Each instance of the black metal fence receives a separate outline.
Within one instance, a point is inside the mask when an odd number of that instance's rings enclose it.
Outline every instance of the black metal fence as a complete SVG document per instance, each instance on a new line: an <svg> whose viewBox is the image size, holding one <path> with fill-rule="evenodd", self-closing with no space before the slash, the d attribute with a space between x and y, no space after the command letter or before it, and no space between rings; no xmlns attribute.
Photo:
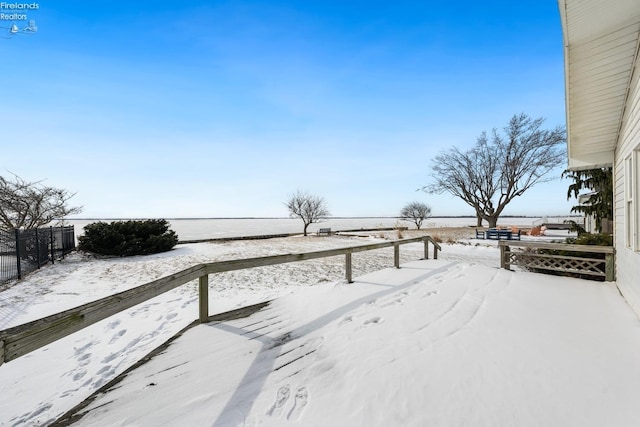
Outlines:
<svg viewBox="0 0 640 427"><path fill-rule="evenodd" d="M0 232L0 285L15 279L20 279L26 274L50 262L54 263L56 259L62 258L75 248L75 235L74 226L62 226L60 227L51 227L26 230L14 230L14 232Z"/></svg>

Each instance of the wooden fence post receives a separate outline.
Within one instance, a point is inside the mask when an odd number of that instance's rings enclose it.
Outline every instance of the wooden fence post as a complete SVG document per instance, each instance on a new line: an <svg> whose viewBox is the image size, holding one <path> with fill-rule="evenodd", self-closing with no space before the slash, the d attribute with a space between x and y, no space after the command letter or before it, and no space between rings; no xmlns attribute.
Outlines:
<svg viewBox="0 0 640 427"><path fill-rule="evenodd" d="M350 253L346 253L345 255L345 259L346 279L347 283L351 283L353 282L352 277L352 254Z"/></svg>
<svg viewBox="0 0 640 427"><path fill-rule="evenodd" d="M615 258L614 253L607 253L605 256L605 280L608 281L615 281Z"/></svg>
<svg viewBox="0 0 640 427"><path fill-rule="evenodd" d="M500 242L500 258L501 268L505 269L510 270L510 247L506 245L502 244L502 242Z"/></svg>
<svg viewBox="0 0 640 427"><path fill-rule="evenodd" d="M209 314L208 299L208 286L209 278L208 273L204 275L199 277L199 319L200 323L204 323L208 321Z"/></svg>
<svg viewBox="0 0 640 427"><path fill-rule="evenodd" d="M394 264L395 268L400 268L399 246L399 243L395 242L393 246L394 248Z"/></svg>
<svg viewBox="0 0 640 427"><path fill-rule="evenodd" d="M426 238L423 239L424 247L424 259L427 260L429 259L428 248L428 239Z"/></svg>

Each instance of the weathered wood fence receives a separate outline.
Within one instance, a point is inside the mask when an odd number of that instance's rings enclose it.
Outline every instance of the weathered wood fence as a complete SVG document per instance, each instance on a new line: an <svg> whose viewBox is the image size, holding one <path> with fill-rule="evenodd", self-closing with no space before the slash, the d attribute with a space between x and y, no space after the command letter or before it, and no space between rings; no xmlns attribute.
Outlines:
<svg viewBox="0 0 640 427"><path fill-rule="evenodd" d="M509 269L512 264L528 269L538 269L601 277L608 281L615 281L615 249L610 246L601 246L532 242L516 242L503 240L499 242L500 252L501 268ZM534 249L544 249L591 254L604 254L604 259L585 256L573 256L539 253ZM512 251L510 247L519 247L525 249L522 251ZM601 267L604 262L604 269Z"/></svg>
<svg viewBox="0 0 640 427"><path fill-rule="evenodd" d="M0 331L0 365L15 359L93 324L196 279L199 283L199 322L209 322L208 290L210 274L236 270L344 255L345 259L345 275L347 282L352 283L352 254L354 253L390 247L394 247L394 267L400 268L399 246L404 244L420 242L424 242L424 259L428 259L429 241L433 244L434 259L437 259L438 251L442 248L429 236L420 237L319 251L223 261L200 264L142 285L41 319Z"/></svg>

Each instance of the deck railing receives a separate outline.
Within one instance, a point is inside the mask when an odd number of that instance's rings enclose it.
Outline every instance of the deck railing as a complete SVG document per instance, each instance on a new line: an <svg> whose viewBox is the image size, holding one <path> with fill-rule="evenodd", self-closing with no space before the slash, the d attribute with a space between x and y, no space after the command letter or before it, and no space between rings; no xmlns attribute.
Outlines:
<svg viewBox="0 0 640 427"><path fill-rule="evenodd" d="M504 240L499 242L500 252L501 268L510 269L511 264L518 265L526 269L537 270L545 270L604 278L605 281L615 281L615 268L614 263L615 251L613 247L609 246L582 245L538 242L517 242ZM585 256L562 255L539 253L534 249L547 249L560 251L585 253ZM591 256L587 254L604 254L604 259ZM525 249L521 251L512 251L511 247L519 247Z"/></svg>
<svg viewBox="0 0 640 427"><path fill-rule="evenodd" d="M348 283L352 283L352 254L354 253L390 247L394 247L394 267L400 268L399 246L404 244L420 242L424 242L424 259L428 259L429 241L433 244L434 259L436 259L441 246L429 236L420 237L319 251L223 261L200 264L142 285L47 317L0 331L0 365L24 355L93 324L196 279L199 284L199 321L202 323L210 320L208 291L210 274L229 271L344 255L345 259L345 277Z"/></svg>

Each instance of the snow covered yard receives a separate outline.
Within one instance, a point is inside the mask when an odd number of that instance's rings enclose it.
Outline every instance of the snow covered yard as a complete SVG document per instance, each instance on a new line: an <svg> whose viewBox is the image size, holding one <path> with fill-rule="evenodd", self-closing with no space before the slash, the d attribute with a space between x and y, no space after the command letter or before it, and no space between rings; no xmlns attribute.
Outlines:
<svg viewBox="0 0 640 427"><path fill-rule="evenodd" d="M343 257L220 274L211 277L211 312L219 312L277 297L268 307L246 319L196 326L173 343L166 352L129 374L117 388L91 404L94 409L78 425L302 425L306 426L403 425L635 425L639 418L640 378L640 323L613 285L498 269L498 251L494 245L444 245L438 261L414 261L422 256L421 244L402 246L402 270L391 269L392 251L382 250L354 255L354 284L344 284ZM198 317L196 285L186 285L0 367L0 382L7 391L0 396L0 425L47 425ZM200 262L355 245L369 240L335 237L182 245L170 253L142 258L89 260L78 255L32 275L26 281L0 294L0 329L23 323L142 283Z"/></svg>
<svg viewBox="0 0 640 427"><path fill-rule="evenodd" d="M193 321L198 315L198 300L197 283L193 282L125 311L18 359L0 366L0 385L11 387L11 393L0 393L0 425L40 425L49 423L72 407ZM263 240L179 245L168 253L128 258L97 258L75 254L35 272L22 281L0 293L0 330L38 319L142 284L203 262L318 250L370 243L376 239L332 236L320 238L310 236ZM210 314L217 313L268 300L321 283L344 281L344 256L217 274L210 277ZM353 255L353 272L356 276L393 265L393 250L389 248ZM401 248L401 262L422 257L422 244L409 244Z"/></svg>
<svg viewBox="0 0 640 427"><path fill-rule="evenodd" d="M440 260L409 262L401 270L387 269L360 277L354 285L326 284L284 297L249 318L197 326L175 341L166 352L129 374L123 381L91 404L77 425L98 426L106 425L319 426L514 426L634 426L640 415L638 381L640 377L640 325L612 285L524 273L515 273L479 265L473 266Z"/></svg>

